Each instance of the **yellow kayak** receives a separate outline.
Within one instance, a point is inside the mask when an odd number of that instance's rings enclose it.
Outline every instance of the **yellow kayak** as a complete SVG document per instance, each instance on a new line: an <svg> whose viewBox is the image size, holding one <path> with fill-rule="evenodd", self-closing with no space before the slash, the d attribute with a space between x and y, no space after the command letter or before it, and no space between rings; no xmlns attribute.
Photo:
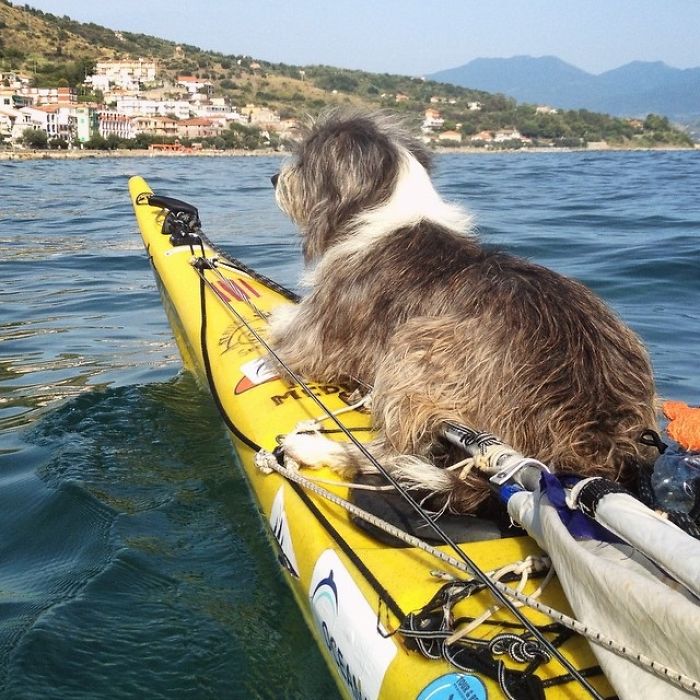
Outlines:
<svg viewBox="0 0 700 700"><path fill-rule="evenodd" d="M291 386L272 374L265 362L267 317L275 307L296 302L294 295L235 260L226 259L199 230L196 211L167 198L155 197L144 179L135 176L128 184L139 227L185 367L210 391L224 420L292 592L344 697L357 699L482 700L489 698L577 698L614 696L586 641L526 606L520 610L594 690L587 689L555 655L544 653L515 614L501 605L473 577L431 552L429 547L399 546L359 525L364 516L348 511L351 491L333 472L325 469L286 474L273 457L279 437L296 429L301 422L319 419L325 409L338 413L344 427L363 442L371 436L368 413L350 408L341 386L313 383ZM556 577L546 582L542 574L523 575L521 563L543 554L529 537L513 536L461 543L461 548L483 571L499 571L504 580L530 594L545 584L538 600L570 615ZM327 436L347 439L331 420L321 423ZM454 558L446 545L436 549Z"/></svg>

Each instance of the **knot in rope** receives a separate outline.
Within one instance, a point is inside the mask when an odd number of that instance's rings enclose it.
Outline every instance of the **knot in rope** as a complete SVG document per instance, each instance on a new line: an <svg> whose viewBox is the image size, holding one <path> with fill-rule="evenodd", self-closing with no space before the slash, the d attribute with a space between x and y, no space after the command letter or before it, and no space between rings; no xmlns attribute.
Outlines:
<svg viewBox="0 0 700 700"><path fill-rule="evenodd" d="M460 480L464 481L475 468L479 471L489 476L497 473L502 469L504 461L515 456L520 457L510 446L499 443L482 447L479 453L460 462L452 466L451 469L462 468L458 476Z"/></svg>
<svg viewBox="0 0 700 700"><path fill-rule="evenodd" d="M528 663L532 661L539 660L546 662L550 660L550 654L543 648L541 644L534 640L525 638L522 636L510 633L504 633L494 636L489 643L489 650L495 655L502 655L506 654L514 661L518 663Z"/></svg>
<svg viewBox="0 0 700 700"><path fill-rule="evenodd" d="M255 454L254 461L256 468L262 473L267 475L277 471L278 464L277 459L273 453L261 449Z"/></svg>

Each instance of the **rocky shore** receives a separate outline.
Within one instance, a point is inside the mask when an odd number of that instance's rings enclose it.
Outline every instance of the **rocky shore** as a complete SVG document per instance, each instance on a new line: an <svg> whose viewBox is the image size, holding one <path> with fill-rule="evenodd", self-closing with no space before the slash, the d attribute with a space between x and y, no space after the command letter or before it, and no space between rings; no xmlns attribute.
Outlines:
<svg viewBox="0 0 700 700"><path fill-rule="evenodd" d="M285 152L270 149L246 150L239 149L229 150L202 150L182 152L126 149L120 150L58 150L26 150L0 151L0 161L55 160L70 160L96 158L145 158L202 157L237 157L284 156ZM435 154L452 153L488 154L507 153L550 153L594 151L657 151L700 150L700 143L693 148L666 146L655 148L636 148L614 145L589 144L587 148L578 149L570 148L549 148L489 149L463 146L447 147L434 150Z"/></svg>

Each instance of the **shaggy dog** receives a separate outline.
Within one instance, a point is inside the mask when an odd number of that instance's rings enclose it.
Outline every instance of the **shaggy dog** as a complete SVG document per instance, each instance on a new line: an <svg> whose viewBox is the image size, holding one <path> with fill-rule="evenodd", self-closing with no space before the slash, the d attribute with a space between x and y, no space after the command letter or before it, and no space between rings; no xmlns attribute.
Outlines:
<svg viewBox="0 0 700 700"><path fill-rule="evenodd" d="M442 423L449 419L496 435L525 455L537 458L554 469L624 480L632 476L636 464L650 462L651 450L638 442L643 429L656 427L652 371L647 353L636 335L585 286L536 264L480 245L464 210L441 199L429 178L430 160L424 146L388 116L335 112L327 114L312 125L294 157L273 180L279 205L300 228L310 293L296 306L285 307L271 319L271 345L290 368L312 380L343 383L360 388L372 387L372 414L377 437L367 448L406 485L442 495L442 503L455 512L473 512L489 493L486 478L474 471L463 478L444 467L464 457L441 438ZM353 445L332 442L320 435L289 435L283 444L287 453L308 467L325 464L347 473L370 472L372 468Z"/></svg>

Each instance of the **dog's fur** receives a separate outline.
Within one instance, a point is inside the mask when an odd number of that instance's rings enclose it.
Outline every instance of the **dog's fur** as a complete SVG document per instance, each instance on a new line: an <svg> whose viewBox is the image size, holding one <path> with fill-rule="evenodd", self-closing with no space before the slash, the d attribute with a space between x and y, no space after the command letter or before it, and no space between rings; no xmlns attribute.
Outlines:
<svg viewBox="0 0 700 700"><path fill-rule="evenodd" d="M406 484L442 494L448 506L456 512L473 512L489 493L485 478L473 472L464 480L440 467L462 458L440 439L442 421L451 419L495 434L524 454L538 458L555 469L624 480L631 476L635 463L647 463L653 456L638 440L643 429L656 427L652 373L647 353L636 335L584 285L504 252L483 248L474 236L468 215L460 208L443 202L429 179L430 157L422 144L386 115L332 112L317 120L301 143L294 159L283 167L276 185L277 202L300 228L305 261L316 266L306 275L311 291L300 304L272 317L272 346L289 367L311 379L373 388L373 419L378 435L368 448ZM290 436L284 446L298 460L313 467L324 463L353 472L370 470L355 447L333 443L320 436Z"/></svg>

